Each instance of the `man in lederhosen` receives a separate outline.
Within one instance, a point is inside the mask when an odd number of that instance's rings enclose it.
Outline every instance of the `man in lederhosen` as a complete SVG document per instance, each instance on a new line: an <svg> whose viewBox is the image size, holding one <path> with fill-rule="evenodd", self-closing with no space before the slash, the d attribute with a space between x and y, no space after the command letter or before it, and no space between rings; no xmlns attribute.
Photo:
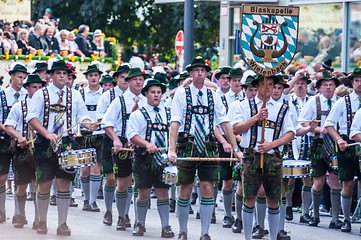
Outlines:
<svg viewBox="0 0 361 240"><path fill-rule="evenodd" d="M351 132L351 125L354 121L353 116L354 118L355 112L361 107L361 68L355 68L350 78L354 90L349 94L337 100L327 117L324 127L327 131L334 139L337 144L338 151L336 153L338 165L338 174L339 178L342 183L341 202L342 209L344 216L344 221L341 227L341 231L346 232L351 232L351 221L350 217L351 213L352 196L353 182L355 175L361 180L361 175L359 165L359 154L355 150L360 146L348 146L348 144L356 142L351 139L350 130Z"/></svg>
<svg viewBox="0 0 361 240"><path fill-rule="evenodd" d="M110 145L105 145L103 140L103 151L112 151L112 146L114 152L111 156L103 156L103 160L108 161L109 159L113 161L114 176L117 180L116 199L116 203L118 211L118 220L116 229L124 231L131 224L126 220L125 215L126 208L128 201L128 187L130 186L132 179L132 164L130 151L122 148L129 148L128 140L126 138L126 132L128 119L130 113L144 106L146 99L141 93L143 86L145 75L139 68L131 68L127 77L126 80L129 86L129 90L115 99L110 105L103 118L102 121L104 129L107 135L111 140ZM107 189L105 189L105 194L107 194ZM104 167L104 161L103 162L103 169Z"/></svg>
<svg viewBox="0 0 361 240"><path fill-rule="evenodd" d="M190 198L196 170L198 170L198 176L200 181L201 199L200 203L201 231L201 240L211 239L208 233L214 206L213 189L213 185L218 179L218 163L213 161L199 162L177 161L177 151L179 156L190 157L204 157L209 158L218 156L217 144L217 140L214 134L215 126L220 125L229 143L231 144L234 155L240 159L242 155L238 147L227 117L225 108L218 94L205 87L205 78L210 68L202 57L197 57L192 60L191 64L187 69L190 73L192 77L192 84L176 93L173 100L169 150L168 155L171 162L177 162L178 174L178 182L180 185L180 190L177 202L178 216L180 231L178 239L187 239L187 226L190 203Z"/></svg>
<svg viewBox="0 0 361 240"><path fill-rule="evenodd" d="M9 135L5 133L4 124L14 103L24 100L26 96L27 92L23 87L23 81L28 74L27 70L24 66L20 64L16 64L13 69L9 72L10 78L11 86L1 91L0 94L1 105L0 110L0 223L6 222L5 208L6 192L5 183L7 179L10 164L12 157L12 152L10 152L10 145L11 139Z"/></svg>
<svg viewBox="0 0 361 240"><path fill-rule="evenodd" d="M252 83L252 85L258 87L258 92L256 97L247 101L242 101L240 105L240 113L236 117L236 123L233 127L235 134L242 134L242 138L241 147L245 148L242 164L242 174L243 190L245 199L243 207L243 226L246 240L252 239L252 231L253 215L257 194L262 183L265 190L268 208L268 216L270 239L277 239L279 220L279 200L281 199L282 171L282 159L280 153L285 145L293 139L295 131L289 113L287 104L281 104L274 101L271 96L273 90L274 84L278 82L278 78L274 76L268 78L266 84L266 91L264 94L264 76L258 76ZM262 125L262 120L266 120L265 129L265 136L264 143L261 143ZM264 154L263 166L260 165L261 154ZM263 100L266 96L266 107L262 108Z"/></svg>
<svg viewBox="0 0 361 240"><path fill-rule="evenodd" d="M26 119L30 125L37 133L37 138L34 144L35 149L34 154L36 177L38 185L37 198L36 198L39 216L39 224L37 230L38 234L47 234L47 214L49 203L51 185L54 177L56 177L57 189L58 224L57 233L59 235L71 236L71 231L66 223L70 200L71 195L69 189L70 183L75 177L73 173L70 173L60 168L57 154L67 149L77 149L76 142L72 140L72 135L76 132L76 128L70 128L79 122L85 127L92 131L96 130L97 125L90 124L90 119L87 115L86 107L79 92L73 89L66 88L65 84L69 71L64 61L55 61L50 70L53 82L41 91L36 92L30 102L29 107L29 111Z"/></svg>
<svg viewBox="0 0 361 240"><path fill-rule="evenodd" d="M142 94L147 98L147 104L143 107L137 110L131 114L128 124L127 138L135 145L134 162L134 171L135 187L140 191L137 200L137 223L133 231L133 236L140 236L144 235L145 227L146 214L149 207L149 199L152 186L154 187L157 198L157 207L161 222L162 228L161 237L166 238L175 237L169 225L169 205L168 190L169 186L162 181L162 174L165 164L162 160L162 154L166 152L165 148L168 142L168 129L170 122L170 110L160 105L162 94L165 92L166 88L159 80L147 79L147 83L142 90ZM163 151L158 149L163 147Z"/></svg>
<svg viewBox="0 0 361 240"><path fill-rule="evenodd" d="M33 139L35 134L28 126L26 122L26 118L28 111L28 103L35 92L47 83L41 79L39 75L35 74L28 75L26 83L24 85L28 92L28 98L14 104L4 125L7 133L16 140L16 144L20 145L15 147L13 162L13 166L15 178L15 183L17 187L16 196L18 204L19 212L18 214L14 216L13 221L14 227L18 228L22 228L26 222L25 210L26 194L27 185L35 179L35 173L32 149L28 146L33 146L33 142L27 142ZM36 202L34 202L35 208L35 217L33 225L33 228L36 228L38 223L37 215Z"/></svg>

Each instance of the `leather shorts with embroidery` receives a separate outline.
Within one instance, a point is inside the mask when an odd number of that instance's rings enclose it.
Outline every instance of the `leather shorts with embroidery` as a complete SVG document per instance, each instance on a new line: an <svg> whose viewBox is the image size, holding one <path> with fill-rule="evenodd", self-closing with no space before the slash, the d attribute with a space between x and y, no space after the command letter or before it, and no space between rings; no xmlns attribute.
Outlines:
<svg viewBox="0 0 361 240"><path fill-rule="evenodd" d="M218 141L216 137L212 134L210 134L206 136L205 145L205 152L201 154L198 153L195 146L194 140L194 136L185 137L179 136L178 139L176 149L177 147L177 156L180 157L207 157L209 158L214 157L218 157L219 153L218 148Z"/></svg>
<svg viewBox="0 0 361 240"><path fill-rule="evenodd" d="M361 178L360 165L359 159L360 153L360 147L361 146L357 145L356 146L352 146L348 147L345 151L340 151L340 150L336 153L338 164L338 169L339 177L340 181L346 181L353 180L356 175L360 180ZM345 135L341 135L342 139L346 141L348 143L355 143L355 141L351 140Z"/></svg>
<svg viewBox="0 0 361 240"><path fill-rule="evenodd" d="M324 149L323 144L323 139L319 138L315 139L316 138L313 138L310 145L310 150L309 157L311 162L312 172L312 177L320 177L324 175L328 172L332 172L336 174L337 176L338 172L338 171L331 168L330 165L330 158L327 153Z"/></svg>

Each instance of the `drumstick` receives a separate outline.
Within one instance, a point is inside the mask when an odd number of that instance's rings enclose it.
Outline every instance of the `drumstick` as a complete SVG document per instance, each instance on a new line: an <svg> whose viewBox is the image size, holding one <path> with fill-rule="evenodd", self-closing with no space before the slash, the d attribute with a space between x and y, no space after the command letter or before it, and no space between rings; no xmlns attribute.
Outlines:
<svg viewBox="0 0 361 240"><path fill-rule="evenodd" d="M106 123L98 122L84 122L84 124L94 124L99 125L103 125Z"/></svg>
<svg viewBox="0 0 361 240"><path fill-rule="evenodd" d="M26 141L28 142L24 145L27 145L34 142L36 140L34 139L32 140ZM21 144L17 144L18 148L20 145Z"/></svg>
<svg viewBox="0 0 361 240"><path fill-rule="evenodd" d="M120 151L134 151L134 149L128 148L121 148ZM168 150L168 147L165 147L161 148L156 149L159 151ZM114 146L112 149L114 150Z"/></svg>
<svg viewBox="0 0 361 240"><path fill-rule="evenodd" d="M297 122L305 122L303 123L310 122L315 122L319 123L322 121L320 120L297 120Z"/></svg>
<svg viewBox="0 0 361 240"><path fill-rule="evenodd" d="M347 145L347 147L348 147L360 144L357 142L356 143L352 143Z"/></svg>
<svg viewBox="0 0 361 240"><path fill-rule="evenodd" d="M210 158L194 157L178 157L177 160L180 161L241 161L237 158Z"/></svg>
<svg viewBox="0 0 361 240"><path fill-rule="evenodd" d="M76 124L70 127L64 131L60 133L57 137L57 138L61 138L63 134L64 134L79 124L77 122Z"/></svg>

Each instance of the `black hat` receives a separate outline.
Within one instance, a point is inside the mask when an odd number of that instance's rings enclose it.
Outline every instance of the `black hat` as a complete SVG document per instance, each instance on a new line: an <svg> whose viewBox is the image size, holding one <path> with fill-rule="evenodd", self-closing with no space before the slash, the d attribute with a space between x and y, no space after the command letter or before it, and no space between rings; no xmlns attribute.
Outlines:
<svg viewBox="0 0 361 240"><path fill-rule="evenodd" d="M37 74L29 74L27 77L27 81L22 85L25 87L29 86L32 83L41 83L43 87L44 86L46 85L46 82L42 80L40 76Z"/></svg>
<svg viewBox="0 0 361 240"><path fill-rule="evenodd" d="M319 88L322 82L322 81L327 80L334 80L336 86L339 86L340 85L340 81L332 74L328 73L324 73L322 78L319 80L317 80L316 84L316 88Z"/></svg>
<svg viewBox="0 0 361 240"><path fill-rule="evenodd" d="M179 76L179 80L183 80L187 78L187 77L191 75L190 74L188 71L184 71L180 73Z"/></svg>
<svg viewBox="0 0 361 240"><path fill-rule="evenodd" d="M254 79L255 81L256 76L252 75L249 75L246 79L245 83L241 85L243 86L242 87L246 88L247 87L253 87L253 85L251 84Z"/></svg>
<svg viewBox="0 0 361 240"><path fill-rule="evenodd" d="M333 71L332 64L332 60L330 59L326 59L326 60L322 62L322 66L326 69L331 71L332 72Z"/></svg>
<svg viewBox="0 0 361 240"><path fill-rule="evenodd" d="M16 73L14 72L20 71L18 72L22 72L28 74L30 73L27 72L27 68L24 66L20 64L16 64L18 65L15 65L13 69L8 73L11 75Z"/></svg>
<svg viewBox="0 0 361 240"><path fill-rule="evenodd" d="M82 73L85 75L86 75L93 72L97 72L101 75L103 72L99 70L98 66L95 64L91 65L89 65L86 72Z"/></svg>
<svg viewBox="0 0 361 240"><path fill-rule="evenodd" d="M141 92L142 92L143 95L145 95L145 93L149 88L151 86L155 85L160 86L162 90L162 95L166 90L166 86L159 81L160 80L152 79L148 79L146 84L143 88Z"/></svg>
<svg viewBox="0 0 361 240"><path fill-rule="evenodd" d="M180 82L179 76L181 75L177 75L175 78L171 78L168 83L170 84L167 86L167 88L172 89L177 88L178 86L179 80Z"/></svg>
<svg viewBox="0 0 361 240"><path fill-rule="evenodd" d="M276 74L275 76L280 80L275 84L279 84L278 83L283 85L284 89L288 88L290 87L288 83L284 78L282 74Z"/></svg>
<svg viewBox="0 0 361 240"><path fill-rule="evenodd" d="M219 79L222 74L229 74L232 69L230 66L226 66L222 68L221 69L217 74L215 74L216 79Z"/></svg>
<svg viewBox="0 0 361 240"><path fill-rule="evenodd" d="M191 71L193 67L205 67L207 72L209 72L211 69L211 67L207 64L203 58L204 57L198 56L192 60L191 65L186 67L186 69L189 73Z"/></svg>
<svg viewBox="0 0 361 240"><path fill-rule="evenodd" d="M125 72L128 73L130 68L129 65L122 65L118 67L117 71L113 74L113 78L117 76L121 73Z"/></svg>
<svg viewBox="0 0 361 240"><path fill-rule="evenodd" d="M353 80L354 77L361 77L361 68L355 68L353 72L348 78L351 80Z"/></svg>
<svg viewBox="0 0 361 240"><path fill-rule="evenodd" d="M258 83L259 81L264 79L264 76L260 75L258 75L251 83L251 85L255 87ZM273 79L274 84L277 84L279 82L279 78L273 75L274 76L266 77L269 78Z"/></svg>
<svg viewBox="0 0 361 240"><path fill-rule="evenodd" d="M169 75L165 73L159 72L157 72L154 76L153 78L160 81L161 83L166 84L167 84L167 83L169 79Z"/></svg>
<svg viewBox="0 0 361 240"><path fill-rule="evenodd" d="M101 86L103 83L113 83L113 84L115 87L117 83L115 82L112 76L108 75L103 75L105 76L102 76L100 83Z"/></svg>
<svg viewBox="0 0 361 240"><path fill-rule="evenodd" d="M140 68L130 68L128 74L128 76L124 79L127 81L131 78L135 76L137 76L142 75L144 78L145 80L148 75L148 74L142 72Z"/></svg>
<svg viewBox="0 0 361 240"><path fill-rule="evenodd" d="M233 68L230 72L229 76L230 78L237 77L241 77L243 76L243 72L242 69L238 68Z"/></svg>
<svg viewBox="0 0 361 240"><path fill-rule="evenodd" d="M48 72L48 64L44 62L38 62L37 64L36 62L35 68L36 68L34 72L33 72L34 74L39 72L43 70L47 70Z"/></svg>
<svg viewBox="0 0 361 240"><path fill-rule="evenodd" d="M22 25L22 23L18 20L17 20L13 22L13 26L15 27L16 26Z"/></svg>
<svg viewBox="0 0 361 240"><path fill-rule="evenodd" d="M51 69L48 71L52 73L53 72L56 70L65 70L69 73L68 74L72 72L67 66L65 62L66 61L61 60L53 62Z"/></svg>

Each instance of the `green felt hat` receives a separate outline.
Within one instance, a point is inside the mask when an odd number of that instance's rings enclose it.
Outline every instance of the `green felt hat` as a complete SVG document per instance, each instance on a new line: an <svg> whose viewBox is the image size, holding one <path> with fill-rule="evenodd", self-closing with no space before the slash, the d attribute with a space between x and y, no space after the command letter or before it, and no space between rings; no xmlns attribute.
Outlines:
<svg viewBox="0 0 361 240"><path fill-rule="evenodd" d="M230 71L229 76L230 78L237 77L241 77L243 76L243 72L242 69L238 68L234 68Z"/></svg>
<svg viewBox="0 0 361 240"><path fill-rule="evenodd" d="M82 73L85 75L86 75L93 72L97 72L101 75L103 72L99 70L98 66L95 64L91 65L89 65L86 72Z"/></svg>
<svg viewBox="0 0 361 240"><path fill-rule="evenodd" d="M117 70L113 75L113 77L117 77L119 74L124 72L128 73L130 68L129 65L122 65L120 66L119 66Z"/></svg>
<svg viewBox="0 0 361 240"><path fill-rule="evenodd" d="M27 68L24 66L20 64L16 64L18 65L15 65L13 69L8 73L11 75L16 73L14 72L22 72L28 74L30 73L27 72Z"/></svg>
<svg viewBox="0 0 361 240"><path fill-rule="evenodd" d="M148 79L146 85L143 87L142 91L141 91L144 96L145 94L145 92L148 91L149 87L155 85L160 86L162 90L162 95L166 90L166 86L159 81L160 80L153 79Z"/></svg>
<svg viewBox="0 0 361 240"><path fill-rule="evenodd" d="M232 68L230 66L226 66L222 68L221 68L220 72L219 72L216 74L215 75L216 79L219 79L222 74L229 74L231 72Z"/></svg>
<svg viewBox="0 0 361 240"><path fill-rule="evenodd" d="M252 79L251 85L255 87L256 87L259 81L264 79L264 76L258 75L253 81ZM273 79L274 84L277 84L279 82L279 78L273 75L274 76L266 77L269 78Z"/></svg>
<svg viewBox="0 0 361 240"><path fill-rule="evenodd" d="M361 68L355 68L353 72L348 78L351 80L353 80L354 77L361 77Z"/></svg>
<svg viewBox="0 0 361 240"><path fill-rule="evenodd" d="M65 62L66 61L61 60L54 62L53 63L51 69L48 71L52 73L53 72L56 70L65 70L69 73L68 74L72 72L67 66Z"/></svg>
<svg viewBox="0 0 361 240"><path fill-rule="evenodd" d="M247 87L253 87L252 83L251 85L252 81L254 81L256 77L257 76L249 75L246 79L245 83L241 85L243 86L242 87L246 88Z"/></svg>
<svg viewBox="0 0 361 240"><path fill-rule="evenodd" d="M127 82L130 78L141 75L145 78L144 79L148 78L146 77L149 76L149 75L143 72L142 71L140 68L130 68L128 74L128 75L125 79Z"/></svg>
<svg viewBox="0 0 361 240"><path fill-rule="evenodd" d="M23 86L26 87L30 85L32 83L41 83L43 87L44 86L46 85L46 82L42 80L40 76L37 74L29 74L27 77L27 81L25 82Z"/></svg>
<svg viewBox="0 0 361 240"><path fill-rule="evenodd" d="M153 78L156 80L157 80L164 84L168 84L167 83L169 80L169 75L165 73L159 72L157 72L154 76Z"/></svg>
<svg viewBox="0 0 361 240"><path fill-rule="evenodd" d="M177 75L176 77L170 79L169 83L167 87L167 88L172 89L177 88L178 86L179 80L180 82L179 76L181 75Z"/></svg>
<svg viewBox="0 0 361 240"><path fill-rule="evenodd" d="M180 73L179 76L179 80L183 80L187 78L187 77L191 75L190 74L188 71L184 71Z"/></svg>
<svg viewBox="0 0 361 240"><path fill-rule="evenodd" d="M35 68L36 68L34 72L33 72L34 74L44 70L50 71L48 69L48 64L44 62L38 62L37 64L36 62Z"/></svg>
<svg viewBox="0 0 361 240"><path fill-rule="evenodd" d="M303 76L300 78L307 81L307 84L309 84L313 81L310 79L310 73L309 75L306 71Z"/></svg>
<svg viewBox="0 0 361 240"><path fill-rule="evenodd" d="M340 85L340 81L332 74L328 73L324 73L322 78L319 80L317 80L316 84L316 88L319 88L324 80L333 80L336 86L339 86Z"/></svg>
<svg viewBox="0 0 361 240"><path fill-rule="evenodd" d="M285 89L290 87L286 80L284 78L282 74L278 74L274 75L278 78L279 81L275 84L279 84L278 83L283 85L284 86L284 90Z"/></svg>
<svg viewBox="0 0 361 240"><path fill-rule="evenodd" d="M112 76L108 75L103 75L105 76L102 76L100 83L101 86L103 83L113 83L113 84L115 87L117 83L115 82Z"/></svg>
<svg viewBox="0 0 361 240"><path fill-rule="evenodd" d="M191 71L193 67L205 67L207 72L209 72L211 69L211 67L207 64L203 58L204 57L198 56L192 60L191 65L186 67L186 69L189 73Z"/></svg>

